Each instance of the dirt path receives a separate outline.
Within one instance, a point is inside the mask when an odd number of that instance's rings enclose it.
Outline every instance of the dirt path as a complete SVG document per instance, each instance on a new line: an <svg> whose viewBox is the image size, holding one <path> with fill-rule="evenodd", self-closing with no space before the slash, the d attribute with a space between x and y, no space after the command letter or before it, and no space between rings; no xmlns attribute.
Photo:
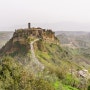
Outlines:
<svg viewBox="0 0 90 90"><path fill-rule="evenodd" d="M31 41L30 45L31 51L31 55L32 65L34 66L31 66L35 69L37 70L35 71L42 71L44 69L44 65L40 62L39 61L35 55L33 44L40 39L36 39L33 41Z"/></svg>

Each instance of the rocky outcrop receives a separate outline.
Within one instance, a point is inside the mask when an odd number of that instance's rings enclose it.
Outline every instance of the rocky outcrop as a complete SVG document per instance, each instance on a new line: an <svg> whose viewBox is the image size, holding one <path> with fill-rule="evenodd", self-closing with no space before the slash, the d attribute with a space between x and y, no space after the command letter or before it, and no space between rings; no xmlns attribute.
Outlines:
<svg viewBox="0 0 90 90"><path fill-rule="evenodd" d="M90 72L89 74L88 70L84 69L77 72L77 73L79 77L90 79Z"/></svg>
<svg viewBox="0 0 90 90"><path fill-rule="evenodd" d="M19 43L24 43L25 42L25 38L26 39L29 37L38 38L42 38L45 42L54 43L58 43L58 40L56 39L55 34L52 30L47 30L40 28L32 28L28 29L19 29L14 32L13 37L13 43L17 41L21 42Z"/></svg>
<svg viewBox="0 0 90 90"><path fill-rule="evenodd" d="M5 46L4 45L2 49L1 47L0 54L1 55L5 54L3 55L7 54L5 55L9 54L8 55L12 54L10 55L15 55L19 53L20 51L20 53L24 53L24 54L28 52L30 48L29 46L29 42L33 40L41 38L45 43L50 43L59 44L59 42L57 38L55 37L55 33L51 30L47 30L40 28L31 28L27 29L21 29L15 30L15 31L12 38L7 42Z"/></svg>

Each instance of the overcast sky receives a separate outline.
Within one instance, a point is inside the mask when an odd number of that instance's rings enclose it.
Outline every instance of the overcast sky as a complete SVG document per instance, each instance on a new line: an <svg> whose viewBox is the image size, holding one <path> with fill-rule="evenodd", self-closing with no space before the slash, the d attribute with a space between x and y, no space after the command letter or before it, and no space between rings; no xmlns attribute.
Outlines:
<svg viewBox="0 0 90 90"><path fill-rule="evenodd" d="M38 25L45 28L49 28L49 27L55 30L69 30L74 31L72 30L89 31L90 29L90 0L0 0L0 30L15 30L13 29L18 28L25 27L29 21L30 22L37 27Z"/></svg>

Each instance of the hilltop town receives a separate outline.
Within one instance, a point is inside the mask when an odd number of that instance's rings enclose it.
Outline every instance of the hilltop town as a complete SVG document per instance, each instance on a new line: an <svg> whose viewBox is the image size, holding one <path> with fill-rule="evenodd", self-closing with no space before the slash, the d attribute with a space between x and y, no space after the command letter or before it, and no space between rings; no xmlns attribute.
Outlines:
<svg viewBox="0 0 90 90"><path fill-rule="evenodd" d="M28 28L24 29L19 29L15 30L15 33L14 31L12 38L5 44L6 45L2 47L0 51L1 54L7 54L5 55L9 54L7 55L14 53L19 53L20 50L21 54L23 52L24 53L28 52L28 51L30 48L30 42L35 40L36 39L42 40L44 43L48 43L59 44L59 41L55 35L55 32L51 31L53 30L48 29L48 30L40 28L41 27L35 28L36 27L31 27L31 25L32 24L28 23Z"/></svg>
<svg viewBox="0 0 90 90"><path fill-rule="evenodd" d="M44 40L45 42L54 43L58 44L58 41L56 37L55 36L55 32L51 31L53 30L47 29L48 30L44 29L40 28L41 27L33 28L35 27L31 28L31 24L29 22L28 24L28 28L24 29L20 29L16 30L15 31L13 35L13 43L17 41L18 41L22 44L24 44L26 40L26 38L32 38L30 39L40 38Z"/></svg>

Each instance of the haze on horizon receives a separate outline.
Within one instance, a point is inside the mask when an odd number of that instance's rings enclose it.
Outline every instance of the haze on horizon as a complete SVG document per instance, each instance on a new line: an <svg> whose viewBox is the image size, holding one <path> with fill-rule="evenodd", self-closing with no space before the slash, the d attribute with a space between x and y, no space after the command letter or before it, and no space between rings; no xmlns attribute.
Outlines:
<svg viewBox="0 0 90 90"><path fill-rule="evenodd" d="M10 30L14 30L18 28L25 28L27 27L27 23L30 22L32 23L32 26L45 28L49 28L55 30L55 31L59 30L66 31L90 31L90 0L0 0L0 31L6 30L4 31Z"/></svg>

